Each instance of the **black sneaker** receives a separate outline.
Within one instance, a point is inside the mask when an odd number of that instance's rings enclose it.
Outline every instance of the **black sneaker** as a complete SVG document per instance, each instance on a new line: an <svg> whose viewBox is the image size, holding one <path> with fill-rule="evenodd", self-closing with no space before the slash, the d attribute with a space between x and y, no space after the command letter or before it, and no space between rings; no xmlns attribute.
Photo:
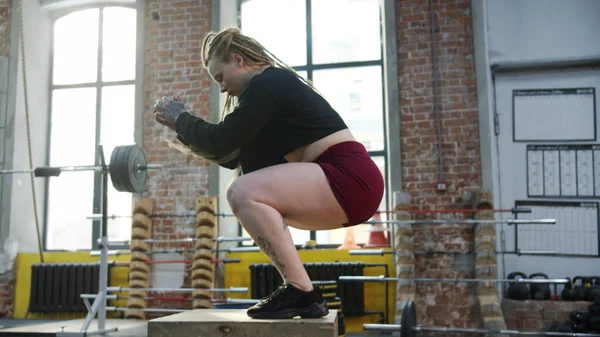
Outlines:
<svg viewBox="0 0 600 337"><path fill-rule="evenodd" d="M319 318L328 315L329 311L325 301L319 288L315 287L312 291L306 292L288 284L284 284L279 287L270 295L264 298L258 303L248 309L247 313L249 317L261 319L290 319L299 316L302 318Z"/></svg>

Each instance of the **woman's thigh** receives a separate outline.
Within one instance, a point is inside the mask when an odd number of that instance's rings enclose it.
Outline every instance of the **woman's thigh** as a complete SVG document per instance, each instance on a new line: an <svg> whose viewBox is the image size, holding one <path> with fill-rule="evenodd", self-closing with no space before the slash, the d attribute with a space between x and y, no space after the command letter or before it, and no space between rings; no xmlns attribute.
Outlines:
<svg viewBox="0 0 600 337"><path fill-rule="evenodd" d="M289 226L306 230L333 229L342 227L348 220L346 215L333 193L325 174L319 165L314 163L288 163L269 167L241 176L234 181L226 193L234 213L237 206L249 200L255 201L269 205L278 211Z"/></svg>

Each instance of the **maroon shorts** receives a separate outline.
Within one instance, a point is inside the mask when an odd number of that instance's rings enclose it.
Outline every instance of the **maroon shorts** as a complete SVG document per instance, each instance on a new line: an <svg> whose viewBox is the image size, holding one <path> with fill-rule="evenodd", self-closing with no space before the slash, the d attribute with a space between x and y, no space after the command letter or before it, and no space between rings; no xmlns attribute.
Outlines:
<svg viewBox="0 0 600 337"><path fill-rule="evenodd" d="M377 211L383 198L384 188L384 182L381 172L369 155L362 143L354 141L348 141L334 145L322 153L315 161L323 169L336 198L348 217L349 222L342 225L345 227L357 225L371 218Z"/></svg>

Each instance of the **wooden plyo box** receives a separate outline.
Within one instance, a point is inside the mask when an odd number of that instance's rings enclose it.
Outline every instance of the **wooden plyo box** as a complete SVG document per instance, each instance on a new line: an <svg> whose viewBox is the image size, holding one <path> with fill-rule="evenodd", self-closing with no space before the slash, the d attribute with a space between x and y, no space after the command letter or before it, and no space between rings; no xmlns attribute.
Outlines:
<svg viewBox="0 0 600 337"><path fill-rule="evenodd" d="M148 337L241 337L279 336L310 337L338 337L337 310L330 310L329 315L319 319L281 319L273 320L253 319L248 317L245 309L198 309L190 311L159 318L148 321Z"/></svg>

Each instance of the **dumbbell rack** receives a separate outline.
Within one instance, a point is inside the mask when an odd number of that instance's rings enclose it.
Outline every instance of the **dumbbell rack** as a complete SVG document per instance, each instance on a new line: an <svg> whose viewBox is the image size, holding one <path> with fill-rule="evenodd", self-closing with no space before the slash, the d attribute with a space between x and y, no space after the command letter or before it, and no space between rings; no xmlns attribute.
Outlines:
<svg viewBox="0 0 600 337"><path fill-rule="evenodd" d="M87 309L88 313L79 332L57 332L56 337L68 337L96 335L103 335L109 332L114 332L118 330L117 328L106 329L106 308L107 296L108 274L108 256L107 215L108 209L107 205L108 193L108 181L109 171L106 163L102 145L98 145L101 164L102 184L102 214L100 248L99 288L98 293L95 298L92 305L90 305L88 298L82 298ZM97 315L98 329L94 331L87 332L95 316Z"/></svg>

